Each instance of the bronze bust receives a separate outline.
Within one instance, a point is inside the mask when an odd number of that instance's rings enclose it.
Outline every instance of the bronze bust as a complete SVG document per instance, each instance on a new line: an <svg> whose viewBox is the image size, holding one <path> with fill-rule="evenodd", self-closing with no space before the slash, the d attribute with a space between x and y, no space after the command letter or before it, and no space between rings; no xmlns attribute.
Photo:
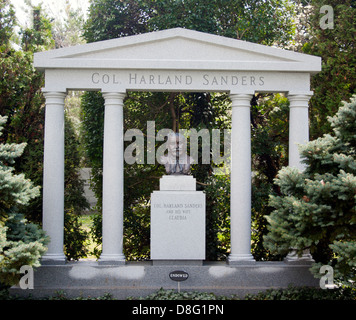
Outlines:
<svg viewBox="0 0 356 320"><path fill-rule="evenodd" d="M182 134L176 133L172 133L168 135L167 146L168 144L168 156L161 156L161 162L165 167L167 174L172 175L188 175L190 172L190 168L192 160L186 153L186 138Z"/></svg>

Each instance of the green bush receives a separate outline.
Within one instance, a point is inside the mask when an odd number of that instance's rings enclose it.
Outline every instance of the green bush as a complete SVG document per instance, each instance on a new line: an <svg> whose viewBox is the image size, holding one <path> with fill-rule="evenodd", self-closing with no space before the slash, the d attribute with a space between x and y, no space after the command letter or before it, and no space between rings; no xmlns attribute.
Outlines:
<svg viewBox="0 0 356 320"><path fill-rule="evenodd" d="M157 291L145 297L128 297L127 300L228 300L228 297L221 296L217 296L212 293L193 291L183 291L179 292L175 290L169 290L161 288Z"/></svg>
<svg viewBox="0 0 356 320"><path fill-rule="evenodd" d="M46 244L49 242L43 231L37 225L27 222L27 221L22 214L14 213L10 213L4 227L0 225L0 283L6 286L17 284L21 276L19 272L20 268L25 265L33 266L35 267L40 265L39 261L41 257L47 250Z"/></svg>
<svg viewBox="0 0 356 320"><path fill-rule="evenodd" d="M319 288L307 287L299 287L289 286L288 288L278 289L270 289L254 294L248 294L241 298L234 295L230 296L219 296L212 293L193 291L184 291L178 292L177 290L165 289L162 288L155 292L144 297L128 297L127 300L356 300L356 290L347 287L343 287L335 289L330 289L324 290Z"/></svg>
<svg viewBox="0 0 356 320"><path fill-rule="evenodd" d="M64 205L65 209L64 222L64 253L68 260L77 260L80 258L85 258L88 253L87 245L89 240L89 233L84 230L78 216L86 209L89 209L89 204L84 195L84 182L80 177L78 168L80 167L79 139L76 135L73 124L66 114L65 119L65 192L64 197L65 201Z"/></svg>
<svg viewBox="0 0 356 320"><path fill-rule="evenodd" d="M123 249L126 260L130 261L137 260L145 260L149 259L150 251L150 207L148 202L144 198L124 211L124 242ZM102 214L95 214L91 216L92 224L90 233L93 241L96 245L91 253L98 258L100 257L102 240Z"/></svg>
<svg viewBox="0 0 356 320"><path fill-rule="evenodd" d="M230 250L230 179L229 175L213 175L207 179L207 185L204 190L206 195L206 254L207 260L225 260L229 250Z"/></svg>
<svg viewBox="0 0 356 320"><path fill-rule="evenodd" d="M93 241L95 245L92 252L89 252L97 258L99 258L102 251L101 249L102 239L102 215L100 214L93 214L90 218L92 222L90 233L91 238Z"/></svg>
<svg viewBox="0 0 356 320"><path fill-rule="evenodd" d="M125 299L128 300L208 300L262 300L308 300L312 301L321 300L345 300L352 301L356 300L356 290L349 288L328 289L324 290L318 288L302 287L295 287L291 286L283 289L271 289L255 294L248 294L241 298L234 295L230 296L219 296L212 293L193 291L183 291L179 292L176 290L162 288L151 294L141 297L134 297L130 296ZM108 293L98 297L85 297L81 296L70 299L64 291L58 291L52 296L41 298L41 300L116 300ZM12 300L25 299L9 295L8 290L0 288L0 300Z"/></svg>
<svg viewBox="0 0 356 320"><path fill-rule="evenodd" d="M270 289L260 293L256 294L249 294L244 297L245 300L356 300L356 290L349 288L325 289L306 287L295 287L291 286L286 289Z"/></svg>
<svg viewBox="0 0 356 320"><path fill-rule="evenodd" d="M74 213L73 210L68 210L64 216L64 254L68 260L79 260L80 258L84 258L88 255L89 251L87 247L89 239L89 233L82 228L82 225L79 220L79 215Z"/></svg>
<svg viewBox="0 0 356 320"><path fill-rule="evenodd" d="M124 252L126 259L131 260L146 260L150 258L150 205L148 201L143 198L134 205L130 206L125 212L124 217Z"/></svg>

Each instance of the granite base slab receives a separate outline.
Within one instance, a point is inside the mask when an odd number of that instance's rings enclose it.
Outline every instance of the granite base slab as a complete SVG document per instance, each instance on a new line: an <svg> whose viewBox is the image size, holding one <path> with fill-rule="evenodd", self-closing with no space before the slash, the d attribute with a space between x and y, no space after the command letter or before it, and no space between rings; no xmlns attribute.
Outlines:
<svg viewBox="0 0 356 320"><path fill-rule="evenodd" d="M97 297L108 293L117 299L125 299L129 296L134 297L146 296L160 289L177 289L177 283L169 278L169 272L180 270L188 273L190 278L180 283L180 291L190 291L211 292L217 295L234 296L242 297L249 293L255 293L273 288L286 288L290 285L315 287L319 286L319 280L314 277L309 270L312 265L290 265L283 262L257 262L253 265L228 265L224 262L205 262L201 266L176 264L170 265L153 265L152 261L144 262L128 262L124 265L100 265L95 261L79 261L61 265L41 266L34 271L34 289L28 289L24 290L17 286L13 286L10 290L11 294L26 297L30 296L34 298L47 297L53 295L59 291L66 293L67 297Z"/></svg>

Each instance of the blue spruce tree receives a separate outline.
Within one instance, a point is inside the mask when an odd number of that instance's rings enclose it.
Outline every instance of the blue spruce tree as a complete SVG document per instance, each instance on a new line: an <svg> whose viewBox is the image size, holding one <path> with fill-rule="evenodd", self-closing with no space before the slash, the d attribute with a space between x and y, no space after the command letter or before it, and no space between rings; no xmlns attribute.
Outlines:
<svg viewBox="0 0 356 320"><path fill-rule="evenodd" d="M1 144L0 147L0 285L10 286L17 283L22 275L18 272L23 265L34 266L39 266L39 260L46 250L46 244L48 240L42 230L36 225L28 222L20 212L18 208L27 204L32 199L40 195L39 187L34 187L31 181L25 178L24 174L14 174L14 168L9 166L14 163L16 158L22 155L26 144ZM0 135L7 118L0 116Z"/></svg>
<svg viewBox="0 0 356 320"><path fill-rule="evenodd" d="M268 247L272 252L280 254L287 254L291 248L296 249L300 256L307 248L317 263L313 268L317 272L322 264L331 264L334 269L334 276L341 282L349 284L356 281L356 213L355 209L356 191L356 95L354 95L349 103L344 102L335 116L328 118L334 131L306 144L300 147L300 151L306 165L305 171L301 172L295 168L289 167L284 168L279 172L275 182L280 188L282 196L270 196L270 205L275 209L267 219L269 223L269 232L265 237Z"/></svg>

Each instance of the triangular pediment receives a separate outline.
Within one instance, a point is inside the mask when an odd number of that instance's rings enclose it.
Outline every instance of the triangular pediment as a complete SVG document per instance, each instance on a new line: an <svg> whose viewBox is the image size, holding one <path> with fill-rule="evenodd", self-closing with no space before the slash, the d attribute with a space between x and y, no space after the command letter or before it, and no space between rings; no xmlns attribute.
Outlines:
<svg viewBox="0 0 356 320"><path fill-rule="evenodd" d="M321 64L321 59L317 57L233 39L185 29L177 28L126 37L48 51L35 54L35 67L40 69L51 68L99 68L122 69L170 69L193 70L250 70L271 71L320 72Z"/></svg>

